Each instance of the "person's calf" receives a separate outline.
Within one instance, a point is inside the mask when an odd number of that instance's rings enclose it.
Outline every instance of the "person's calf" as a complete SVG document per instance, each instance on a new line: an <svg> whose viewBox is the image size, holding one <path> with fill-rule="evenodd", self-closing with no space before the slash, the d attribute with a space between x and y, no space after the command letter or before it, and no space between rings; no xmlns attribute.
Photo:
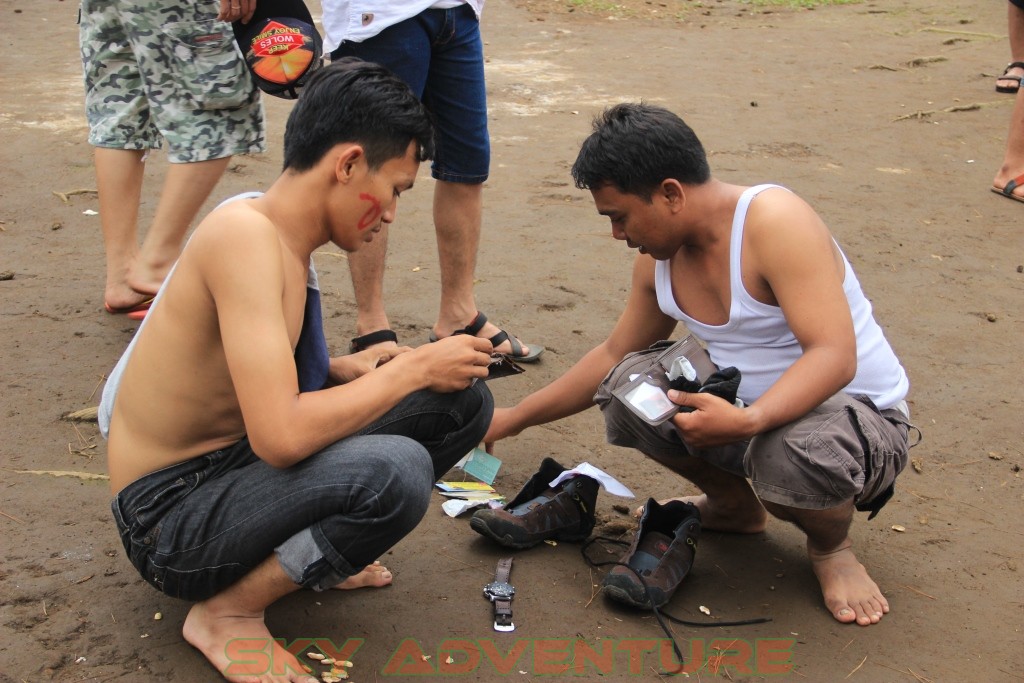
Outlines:
<svg viewBox="0 0 1024 683"><path fill-rule="evenodd" d="M712 464L697 456L669 456L651 452L644 454L665 466L697 487L704 494L677 498L682 501L694 504L700 511L703 529L733 533L762 533L767 526L767 512L747 479ZM638 509L636 515L642 514L642 509Z"/></svg>
<svg viewBox="0 0 1024 683"><path fill-rule="evenodd" d="M730 533L751 534L761 533L766 529L768 516L760 502L751 492L752 498L727 498L711 500L706 494L678 497L659 501L660 506L674 500L695 505L701 513L702 528L706 530ZM634 513L638 519L643 514L644 506L640 506Z"/></svg>

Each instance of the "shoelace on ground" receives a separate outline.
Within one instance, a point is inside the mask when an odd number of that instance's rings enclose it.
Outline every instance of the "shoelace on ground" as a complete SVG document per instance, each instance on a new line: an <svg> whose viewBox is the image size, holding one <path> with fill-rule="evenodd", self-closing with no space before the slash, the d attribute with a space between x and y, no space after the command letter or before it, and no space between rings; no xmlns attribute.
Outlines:
<svg viewBox="0 0 1024 683"><path fill-rule="evenodd" d="M642 585L654 616L668 639L672 642L674 652L680 663L680 669L675 672L662 672L662 676L678 673L685 666L685 659L674 637L664 620L665 619L681 625L693 627L721 627L750 625L771 622L773 618L763 617L746 620L726 622L719 621L711 622L706 621L702 622L683 620L660 610L655 605L647 583L644 578L637 570L625 563L614 560L598 562L592 559L587 553L587 549L594 543L598 541L625 546L629 546L629 542L602 536L595 536L586 541L581 547L581 554L588 565L595 568L609 566L619 566L624 567L633 573Z"/></svg>

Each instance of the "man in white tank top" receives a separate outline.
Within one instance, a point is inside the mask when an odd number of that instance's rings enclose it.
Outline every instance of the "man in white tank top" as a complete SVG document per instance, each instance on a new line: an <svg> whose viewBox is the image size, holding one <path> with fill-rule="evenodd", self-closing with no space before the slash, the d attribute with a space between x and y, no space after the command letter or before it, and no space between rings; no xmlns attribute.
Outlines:
<svg viewBox="0 0 1024 683"><path fill-rule="evenodd" d="M628 304L610 336L553 383L528 396L512 408L497 410L486 439L490 442L601 404L611 444L634 447L697 485L704 494L687 499L699 508L705 528L738 533L762 533L770 515L795 524L807 534L807 550L829 611L840 623L875 624L890 610L887 600L854 554L848 533L855 509L877 512L892 494L893 482L907 461L907 376L874 318L848 261L815 211L792 192L776 186L741 187L712 178L704 151L693 131L670 111L642 104L622 104L599 116L572 169L577 186L591 191L599 213L610 218L613 236L637 251ZM718 368L734 366L743 373L738 392L746 408L705 393L668 392L669 399L685 409L661 425L649 425L612 398L612 390L631 380L622 358L669 337L681 320L703 342Z"/></svg>

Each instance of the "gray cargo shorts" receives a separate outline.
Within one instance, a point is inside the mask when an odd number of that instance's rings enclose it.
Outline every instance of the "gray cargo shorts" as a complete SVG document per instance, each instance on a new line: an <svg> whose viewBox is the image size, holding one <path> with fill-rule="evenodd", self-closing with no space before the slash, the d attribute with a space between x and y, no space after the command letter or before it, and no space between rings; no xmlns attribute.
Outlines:
<svg viewBox="0 0 1024 683"><path fill-rule="evenodd" d="M829 509L852 499L859 510L871 511L873 517L892 495L895 479L908 462L908 414L897 409L879 410L868 399L836 394L798 420L757 436L751 440L707 449L693 449L683 441L671 420L657 426L649 425L611 395L663 348L628 354L603 380L594 398L605 416L607 441L614 445L635 448L645 454L663 459L697 457L734 475L750 479L754 490L761 499L781 505L802 509Z"/></svg>
<svg viewBox="0 0 1024 683"><path fill-rule="evenodd" d="M89 144L103 148L141 150L161 147L164 139L168 144L168 160L174 163L200 162L240 154L261 152L265 149L264 116L260 97L232 33L231 24L216 19L218 4L210 1L166 0L81 0L80 45L84 71L86 113L90 129Z"/></svg>

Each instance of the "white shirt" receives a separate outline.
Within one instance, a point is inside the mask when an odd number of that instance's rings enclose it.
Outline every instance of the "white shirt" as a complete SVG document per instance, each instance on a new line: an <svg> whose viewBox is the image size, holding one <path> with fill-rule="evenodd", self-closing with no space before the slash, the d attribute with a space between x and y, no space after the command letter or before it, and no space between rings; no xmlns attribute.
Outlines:
<svg viewBox="0 0 1024 683"><path fill-rule="evenodd" d="M450 9L467 3L480 18L485 0L409 0L393 2L371 2L359 0L322 0L323 15L322 20L325 33L324 42L324 51L330 53L345 41L361 42L375 36L386 28L417 15L429 8Z"/></svg>
<svg viewBox="0 0 1024 683"><path fill-rule="evenodd" d="M743 233L748 206L758 193L776 185L758 185L744 191L735 210L730 243L730 285L732 298L728 323L718 326L705 324L686 315L679 307L672 292L671 267L668 261L656 261L655 281L659 306L666 315L684 322L689 331L704 342L713 361L719 368L735 366L743 373L738 394L745 403L752 404L804 353L788 325L780 307L759 302L748 293L742 282L741 259ZM906 373L873 316L871 307L848 260L843 256L845 275L843 286L850 307L856 338L858 359L856 375L843 391L850 395L866 395L881 409L896 407L908 393L909 383Z"/></svg>

